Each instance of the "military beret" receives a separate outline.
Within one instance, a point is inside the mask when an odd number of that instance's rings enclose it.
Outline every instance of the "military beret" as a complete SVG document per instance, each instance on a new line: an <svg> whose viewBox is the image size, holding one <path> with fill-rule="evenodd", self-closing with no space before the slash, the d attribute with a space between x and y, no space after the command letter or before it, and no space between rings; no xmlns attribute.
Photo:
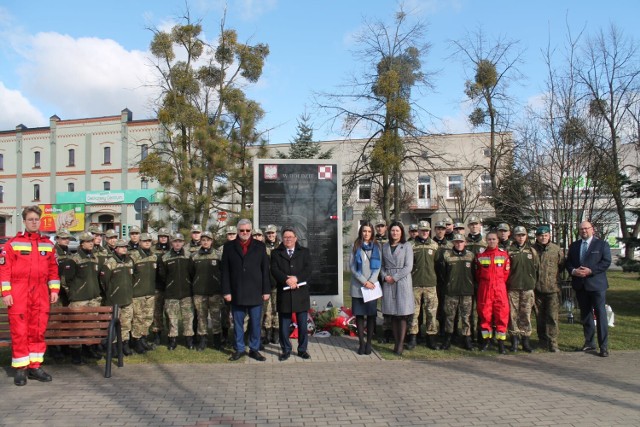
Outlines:
<svg viewBox="0 0 640 427"><path fill-rule="evenodd" d="M140 227L134 225L129 228L129 234L136 233L140 233L141 231Z"/></svg>
<svg viewBox="0 0 640 427"><path fill-rule="evenodd" d="M527 233L527 231L525 227L521 226L516 226L514 229L514 235L522 235L522 234L526 235Z"/></svg>
<svg viewBox="0 0 640 427"><path fill-rule="evenodd" d="M504 223L500 223L497 227L497 230L502 231L510 231L510 226L508 224Z"/></svg>
<svg viewBox="0 0 640 427"><path fill-rule="evenodd" d="M428 231L431 230L431 226L429 222L427 221L420 221L418 225L418 229L420 230L424 230Z"/></svg>
<svg viewBox="0 0 640 427"><path fill-rule="evenodd" d="M456 234L453 235L453 241L466 241L464 235L456 233Z"/></svg>
<svg viewBox="0 0 640 427"><path fill-rule="evenodd" d="M93 241L94 236L93 235L93 234L87 231L86 231L79 234L78 239L80 242Z"/></svg>
<svg viewBox="0 0 640 427"><path fill-rule="evenodd" d="M128 243L126 241L122 239L118 239L115 244L115 247L128 247Z"/></svg>
<svg viewBox="0 0 640 427"><path fill-rule="evenodd" d="M146 233L142 233L140 237L140 240L143 241L152 241L153 239L151 235L152 234Z"/></svg>
<svg viewBox="0 0 640 427"><path fill-rule="evenodd" d="M107 239L116 237L116 238L118 237L118 233L113 229L110 229L106 231L105 235Z"/></svg>
<svg viewBox="0 0 640 427"><path fill-rule="evenodd" d="M539 235L547 233L550 233L550 227L547 225L544 225L537 227L535 235Z"/></svg>
<svg viewBox="0 0 640 427"><path fill-rule="evenodd" d="M237 234L237 227L232 225L230 226L228 226L227 229L226 234Z"/></svg>

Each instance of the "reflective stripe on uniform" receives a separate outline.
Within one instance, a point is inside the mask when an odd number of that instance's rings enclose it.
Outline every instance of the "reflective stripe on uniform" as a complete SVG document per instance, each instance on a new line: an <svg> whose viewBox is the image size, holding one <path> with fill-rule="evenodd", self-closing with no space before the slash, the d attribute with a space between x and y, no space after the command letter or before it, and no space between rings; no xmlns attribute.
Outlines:
<svg viewBox="0 0 640 427"><path fill-rule="evenodd" d="M23 242L13 242L12 241L11 246L14 251L30 251L33 249L32 248L31 244Z"/></svg>
<svg viewBox="0 0 640 427"><path fill-rule="evenodd" d="M3 292L7 292L11 291L12 287L10 282L2 282L1 287L1 291Z"/></svg>
<svg viewBox="0 0 640 427"><path fill-rule="evenodd" d="M492 337L492 331L484 330L482 330L481 334L483 339L487 339Z"/></svg>
<svg viewBox="0 0 640 427"><path fill-rule="evenodd" d="M51 252L53 251L53 247L45 244L39 243L38 246L38 251L41 252Z"/></svg>
<svg viewBox="0 0 640 427"><path fill-rule="evenodd" d="M28 366L30 362L30 357L28 356L23 356L25 357L16 358L12 358L12 367L17 368Z"/></svg>
<svg viewBox="0 0 640 427"><path fill-rule="evenodd" d="M44 359L44 353L30 353L29 357L27 358L29 359L31 363L37 362L42 363Z"/></svg>
<svg viewBox="0 0 640 427"><path fill-rule="evenodd" d="M52 280L48 282L48 285L51 290L55 290L55 289L59 290L60 288L60 281L58 280Z"/></svg>
<svg viewBox="0 0 640 427"><path fill-rule="evenodd" d="M498 340L502 340L502 341L506 340L506 332L502 332L496 331L496 339Z"/></svg>

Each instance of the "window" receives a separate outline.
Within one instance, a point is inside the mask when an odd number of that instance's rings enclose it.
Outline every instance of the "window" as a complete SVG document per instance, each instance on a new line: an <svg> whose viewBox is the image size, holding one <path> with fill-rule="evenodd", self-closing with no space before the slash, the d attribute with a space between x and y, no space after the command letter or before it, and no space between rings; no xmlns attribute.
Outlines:
<svg viewBox="0 0 640 427"><path fill-rule="evenodd" d="M484 197L488 197L491 196L492 190L491 178L489 174L488 173L484 173L479 177L480 183L479 181L480 189L480 195Z"/></svg>
<svg viewBox="0 0 640 427"><path fill-rule="evenodd" d="M40 185L38 184L34 184L33 189L34 190L33 195L34 196L33 199L35 201L39 201L40 199Z"/></svg>
<svg viewBox="0 0 640 427"><path fill-rule="evenodd" d="M103 164L110 164L111 162L110 147L104 147L103 152Z"/></svg>
<svg viewBox="0 0 640 427"><path fill-rule="evenodd" d="M371 198L371 180L369 179L360 179L362 180L358 180L358 201L369 201Z"/></svg>
<svg viewBox="0 0 640 427"><path fill-rule="evenodd" d="M491 157L491 150L489 148L485 148L483 151L484 158L485 157Z"/></svg>
<svg viewBox="0 0 640 427"><path fill-rule="evenodd" d="M0 154L0 170L4 170L4 155L2 154Z"/></svg>
<svg viewBox="0 0 640 427"><path fill-rule="evenodd" d="M74 192L75 190L75 184L73 183L68 183L68 192Z"/></svg>
<svg viewBox="0 0 640 427"><path fill-rule="evenodd" d="M143 144L142 146L141 144L141 160L143 160L147 158L148 154L148 146L147 144Z"/></svg>
<svg viewBox="0 0 640 427"><path fill-rule="evenodd" d="M4 201L4 186L0 186L0 203L3 203Z"/></svg>
<svg viewBox="0 0 640 427"><path fill-rule="evenodd" d="M75 166L75 149L69 149L68 152L68 166Z"/></svg>
<svg viewBox="0 0 640 427"><path fill-rule="evenodd" d="M455 198L461 196L462 188L462 175L449 175L448 179L447 198Z"/></svg>
<svg viewBox="0 0 640 427"><path fill-rule="evenodd" d="M110 191L111 189L111 185L109 181L104 181L103 184L103 190L106 191Z"/></svg>
<svg viewBox="0 0 640 427"><path fill-rule="evenodd" d="M35 151L34 154L34 168L40 168L41 162L41 155L40 151Z"/></svg>
<svg viewBox="0 0 640 427"><path fill-rule="evenodd" d="M431 208L431 180L429 176L418 176L417 193L417 204L418 208L422 209L426 209Z"/></svg>
<svg viewBox="0 0 640 427"><path fill-rule="evenodd" d="M148 189L148 180L144 178L141 181L141 189Z"/></svg>

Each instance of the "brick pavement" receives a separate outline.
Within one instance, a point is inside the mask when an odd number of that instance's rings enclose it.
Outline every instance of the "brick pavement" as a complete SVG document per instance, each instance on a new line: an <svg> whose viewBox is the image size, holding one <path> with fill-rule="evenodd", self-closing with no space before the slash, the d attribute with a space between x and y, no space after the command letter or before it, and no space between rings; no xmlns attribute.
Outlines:
<svg viewBox="0 0 640 427"><path fill-rule="evenodd" d="M328 353L334 351L343 356L356 344L351 340L336 338L311 344L313 360L283 362L182 365L128 365L114 370L112 379L102 379L102 365L85 366L59 365L47 367L55 380L48 385L31 381L24 388L12 385L12 369L0 378L0 425L38 425L57 426L96 425L210 426L305 426L506 425L640 425L640 352L616 351L607 359L580 353L545 353L513 356L467 357L454 360L415 362L405 360L383 361L375 355L347 360L329 361L322 357L318 346Z"/></svg>

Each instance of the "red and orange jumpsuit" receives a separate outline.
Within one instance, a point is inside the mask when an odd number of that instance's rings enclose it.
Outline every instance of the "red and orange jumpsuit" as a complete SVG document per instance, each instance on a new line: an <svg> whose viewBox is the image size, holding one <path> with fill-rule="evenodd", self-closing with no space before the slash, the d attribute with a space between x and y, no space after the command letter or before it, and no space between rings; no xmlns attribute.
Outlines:
<svg viewBox="0 0 640 427"><path fill-rule="evenodd" d="M12 295L14 304L8 308L8 313L12 345L12 367L37 369L43 361L43 357L46 350L45 335L50 309L50 293L58 293L60 288L60 282L56 257L53 243L47 238L37 233L21 232L4 244L4 249L0 255L0 277L2 296Z"/></svg>
<svg viewBox="0 0 640 427"><path fill-rule="evenodd" d="M480 321L480 327L483 339L491 338L494 324L496 328L496 339L505 340L509 319L509 303L506 284L510 268L509 254L505 250L498 248L488 249L476 255L476 279L478 284L477 301L477 310Z"/></svg>

